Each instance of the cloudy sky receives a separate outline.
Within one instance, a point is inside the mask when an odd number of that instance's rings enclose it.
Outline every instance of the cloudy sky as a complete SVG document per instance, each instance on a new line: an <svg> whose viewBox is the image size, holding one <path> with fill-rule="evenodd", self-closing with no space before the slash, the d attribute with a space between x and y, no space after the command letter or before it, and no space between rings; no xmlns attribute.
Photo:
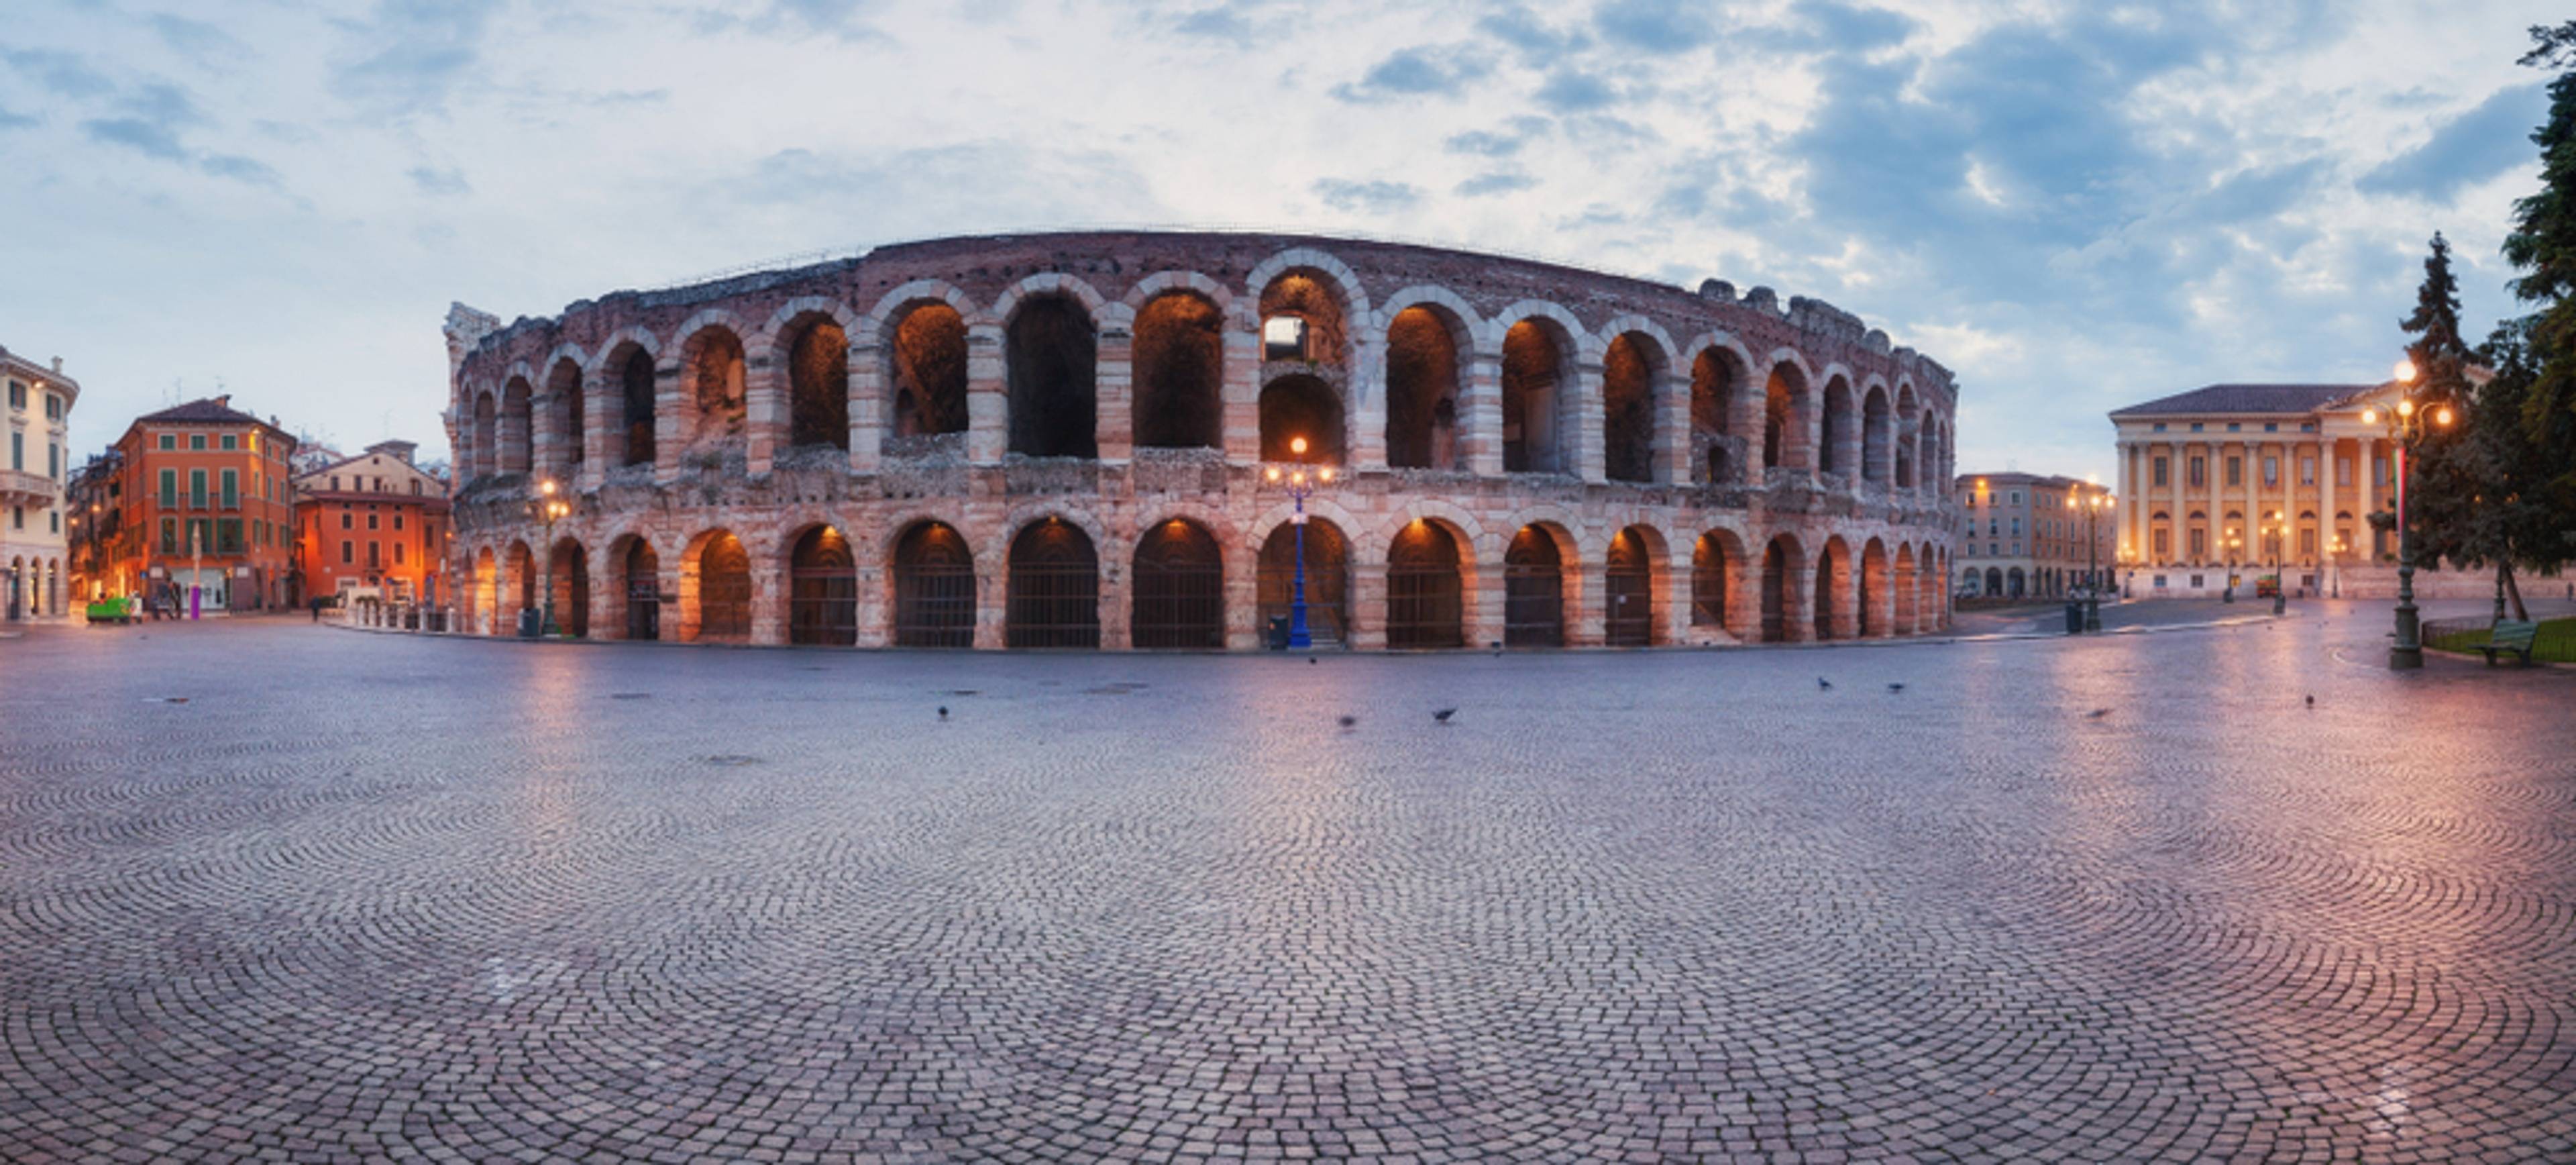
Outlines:
<svg viewBox="0 0 2576 1165"><path fill-rule="evenodd" d="M0 34L0 344L39 358L60 355L83 386L74 443L93 453L139 412L225 387L245 406L349 447L391 435L443 448L443 315L456 299L512 319L618 288L663 285L761 260L932 235L1099 224L1233 225L1351 231L1529 254L1694 286L1708 276L1828 299L1947 363L1961 378L1960 468L2110 474L2107 409L2219 380L2369 380L2386 373L2432 231L2457 243L2473 330L2512 310L2498 249L2511 200L2533 184L2541 77L2516 65L2530 24L2564 17L2529 0L2259 0L2118 5L2080 0L1438 2L685 0L12 0Z"/></svg>

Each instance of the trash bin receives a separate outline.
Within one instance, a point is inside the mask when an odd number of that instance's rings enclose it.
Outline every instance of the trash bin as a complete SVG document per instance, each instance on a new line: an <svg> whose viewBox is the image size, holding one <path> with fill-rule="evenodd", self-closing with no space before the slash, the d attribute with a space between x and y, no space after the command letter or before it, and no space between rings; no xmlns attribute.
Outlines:
<svg viewBox="0 0 2576 1165"><path fill-rule="evenodd" d="M2069 599L2065 608L2066 632L2071 635L2083 633L2083 602L2079 599Z"/></svg>
<svg viewBox="0 0 2576 1165"><path fill-rule="evenodd" d="M1267 639L1270 650L1285 651L1289 645L1290 631L1290 617L1282 615L1270 617L1268 621Z"/></svg>
<svg viewBox="0 0 2576 1165"><path fill-rule="evenodd" d="M525 609L519 612L517 635L522 638L537 638L540 634L541 613L533 609Z"/></svg>

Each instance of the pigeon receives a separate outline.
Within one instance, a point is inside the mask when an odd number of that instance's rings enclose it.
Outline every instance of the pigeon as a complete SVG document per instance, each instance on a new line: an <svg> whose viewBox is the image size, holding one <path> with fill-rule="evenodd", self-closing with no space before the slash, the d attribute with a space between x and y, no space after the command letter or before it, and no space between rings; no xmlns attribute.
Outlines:
<svg viewBox="0 0 2576 1165"><path fill-rule="evenodd" d="M1833 686L1830 681L1822 677L1818 677L1817 683L1820 690L1830 690Z"/></svg>
<svg viewBox="0 0 2576 1165"><path fill-rule="evenodd" d="M1886 686L1891 693L1900 693L1905 689L1906 685L1901 682L1891 682Z"/></svg>
<svg viewBox="0 0 2576 1165"><path fill-rule="evenodd" d="M942 705L937 708L937 712L938 718L944 721L949 718L950 713L948 707Z"/></svg>
<svg viewBox="0 0 2576 1165"><path fill-rule="evenodd" d="M2106 717L2110 712L2110 708L2098 708L2086 714L2088 719L2101 719Z"/></svg>
<svg viewBox="0 0 2576 1165"><path fill-rule="evenodd" d="M2315 699L2312 693L2305 696L2305 703L2307 707L2313 708L2315 704Z"/></svg>
<svg viewBox="0 0 2576 1165"><path fill-rule="evenodd" d="M1338 717L1338 725L1346 731L1355 727L1358 721L1356 716L1345 714Z"/></svg>
<svg viewBox="0 0 2576 1165"><path fill-rule="evenodd" d="M1308 663L1313 666L1319 662L1316 657L1309 657Z"/></svg>
<svg viewBox="0 0 2576 1165"><path fill-rule="evenodd" d="M1496 657L1500 657L1503 653L1503 643L1499 639L1490 643L1493 653Z"/></svg>
<svg viewBox="0 0 2576 1165"><path fill-rule="evenodd" d="M1453 707L1437 710L1433 714L1435 720L1443 724L1448 724L1459 709Z"/></svg>

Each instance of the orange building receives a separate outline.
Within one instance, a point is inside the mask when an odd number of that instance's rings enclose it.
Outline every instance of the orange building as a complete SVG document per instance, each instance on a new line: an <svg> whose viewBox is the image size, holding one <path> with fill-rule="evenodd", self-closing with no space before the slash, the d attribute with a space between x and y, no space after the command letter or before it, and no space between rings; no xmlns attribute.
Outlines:
<svg viewBox="0 0 2576 1165"><path fill-rule="evenodd" d="M295 477L297 553L305 595L369 595L393 603L439 604L448 592L443 580L450 527L447 483L414 464L412 442L388 441L369 446L363 453L308 470Z"/></svg>
<svg viewBox="0 0 2576 1165"><path fill-rule="evenodd" d="M228 395L186 403L138 418L113 447L122 457L116 496L125 535L117 541L113 576L119 588L138 592L179 610L240 611L286 606L293 601L293 504L288 466L297 442L276 425L230 407Z"/></svg>

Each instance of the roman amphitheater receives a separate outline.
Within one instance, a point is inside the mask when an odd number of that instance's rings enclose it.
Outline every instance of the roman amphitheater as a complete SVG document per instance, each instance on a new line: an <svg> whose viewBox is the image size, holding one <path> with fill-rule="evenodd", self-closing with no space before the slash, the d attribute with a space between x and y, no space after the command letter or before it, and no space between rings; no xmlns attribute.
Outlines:
<svg viewBox="0 0 2576 1165"><path fill-rule="evenodd" d="M1301 470L1319 481L1303 503L1307 601L1317 644L1369 649L1717 644L1915 635L1944 628L1955 503L1948 486L1957 389L1947 369L1828 304L1710 281L1696 291L1533 261L1375 241L1238 233L1095 232L952 238L881 247L863 256L649 292L619 292L509 324L459 305L448 318L457 491L454 571L466 629L506 635L549 585L562 629L595 638L956 648L1255 649L1290 606L1299 508L1284 479ZM567 511L550 520L537 499L551 485Z"/></svg>

